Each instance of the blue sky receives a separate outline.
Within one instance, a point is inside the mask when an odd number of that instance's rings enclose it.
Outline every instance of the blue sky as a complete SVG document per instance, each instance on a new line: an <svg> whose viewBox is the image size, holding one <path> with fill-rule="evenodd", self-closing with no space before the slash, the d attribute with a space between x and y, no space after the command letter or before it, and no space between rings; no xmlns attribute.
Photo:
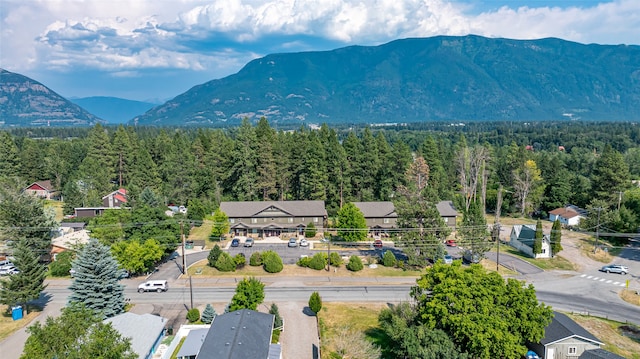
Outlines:
<svg viewBox="0 0 640 359"><path fill-rule="evenodd" d="M112 96L136 100L167 100L199 84L236 73L250 60L272 53L326 50L352 45L379 45L399 38L470 34L518 39L554 37L584 43L640 45L640 0L372 0L0 0L0 67L33 78L66 97Z"/></svg>

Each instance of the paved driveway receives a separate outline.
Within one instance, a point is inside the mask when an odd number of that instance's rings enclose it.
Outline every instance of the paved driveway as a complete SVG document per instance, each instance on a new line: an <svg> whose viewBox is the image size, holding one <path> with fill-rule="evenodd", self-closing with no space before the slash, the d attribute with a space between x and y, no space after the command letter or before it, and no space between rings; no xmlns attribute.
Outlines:
<svg viewBox="0 0 640 359"><path fill-rule="evenodd" d="M279 311L284 320L284 330L281 334L280 339L283 351L282 355L283 359L319 359L319 354L318 350L319 346L318 329L315 316L309 315L310 311L307 307L307 303L295 302L279 302L278 305Z"/></svg>

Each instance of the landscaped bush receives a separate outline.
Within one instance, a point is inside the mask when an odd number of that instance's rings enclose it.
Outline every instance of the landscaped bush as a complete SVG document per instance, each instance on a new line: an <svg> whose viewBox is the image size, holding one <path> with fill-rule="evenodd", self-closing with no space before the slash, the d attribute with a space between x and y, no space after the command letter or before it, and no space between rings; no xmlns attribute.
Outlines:
<svg viewBox="0 0 640 359"><path fill-rule="evenodd" d="M362 270L364 267L363 263L359 256L354 255L349 258L349 263L345 267L351 271L352 271L356 272Z"/></svg>
<svg viewBox="0 0 640 359"><path fill-rule="evenodd" d="M70 251L64 251L56 255L56 260L52 262L49 266L49 272L52 276L57 277L62 277L70 275L70 270L72 266L72 261L74 257L74 252Z"/></svg>
<svg viewBox="0 0 640 359"><path fill-rule="evenodd" d="M386 267L394 267L396 263L396 258L392 251L388 250L384 252L382 264Z"/></svg>
<svg viewBox="0 0 640 359"><path fill-rule="evenodd" d="M316 315L322 308L322 301L320 296L318 292L313 292L310 297L309 302L309 307Z"/></svg>
<svg viewBox="0 0 640 359"><path fill-rule="evenodd" d="M272 251L267 251L262 254L263 262L263 267L266 272L271 273L277 273L283 271L283 263L281 258L276 252Z"/></svg>
<svg viewBox="0 0 640 359"><path fill-rule="evenodd" d="M210 251L208 257L208 265L212 267L215 267L218 259L222 251L218 245L216 244Z"/></svg>
<svg viewBox="0 0 640 359"><path fill-rule="evenodd" d="M330 259L330 263L332 266L339 267L342 263L343 265L343 261L340 255L336 252L331 252L329 257Z"/></svg>
<svg viewBox="0 0 640 359"><path fill-rule="evenodd" d="M316 228L313 222L310 222L307 226L305 230L305 237L310 238L312 238L316 236L317 232Z"/></svg>
<svg viewBox="0 0 640 359"><path fill-rule="evenodd" d="M311 260L311 258L309 257L301 257L297 262L296 264L299 266L304 267L309 267L309 263Z"/></svg>
<svg viewBox="0 0 640 359"><path fill-rule="evenodd" d="M222 252L215 263L215 268L222 272L228 272L235 271L236 267L236 263L232 257L226 252Z"/></svg>
<svg viewBox="0 0 640 359"><path fill-rule="evenodd" d="M250 266L261 266L263 263L262 254L259 252L254 252L251 256L249 262Z"/></svg>
<svg viewBox="0 0 640 359"><path fill-rule="evenodd" d="M327 255L324 253L317 253L310 259L308 267L316 270L320 270L325 268L327 263Z"/></svg>
<svg viewBox="0 0 640 359"><path fill-rule="evenodd" d="M246 258L244 254L243 253L239 253L233 258L236 265L236 269L240 269L244 267L246 263Z"/></svg>
<svg viewBox="0 0 640 359"><path fill-rule="evenodd" d="M187 317L186 315L187 320L191 323L197 322L200 318L200 313L198 309L196 308L191 308L187 313Z"/></svg>

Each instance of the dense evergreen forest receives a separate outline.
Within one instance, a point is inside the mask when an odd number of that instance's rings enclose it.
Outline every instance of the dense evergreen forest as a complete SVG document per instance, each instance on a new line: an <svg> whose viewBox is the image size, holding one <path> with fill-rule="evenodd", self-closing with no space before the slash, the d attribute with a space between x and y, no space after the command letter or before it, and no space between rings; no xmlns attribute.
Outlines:
<svg viewBox="0 0 640 359"><path fill-rule="evenodd" d="M503 186L502 212L542 218L550 210L570 204L586 208L607 208L619 223L609 227L612 231L635 232L640 224L640 190L632 184L632 179L640 179L640 125L633 123L554 122L476 122L461 124L430 123L354 128L329 127L276 130L264 118L255 123L245 119L240 127L220 129L132 127L54 128L16 129L0 132L0 170L3 175L19 177L25 185L40 180L49 180L63 192L66 213L73 213L73 207L100 206L102 196L121 186L127 189L133 206L144 196L151 194L162 204L197 205L213 211L221 200L325 200L330 215L334 215L343 203L353 201L391 201L416 174L441 200L453 200L463 212L475 199L490 212L494 212L499 188Z"/></svg>

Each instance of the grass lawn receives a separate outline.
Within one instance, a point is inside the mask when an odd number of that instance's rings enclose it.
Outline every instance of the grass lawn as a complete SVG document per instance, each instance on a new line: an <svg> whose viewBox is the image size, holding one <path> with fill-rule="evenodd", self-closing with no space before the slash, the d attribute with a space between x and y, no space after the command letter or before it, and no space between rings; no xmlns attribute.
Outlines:
<svg viewBox="0 0 640 359"><path fill-rule="evenodd" d="M201 260L188 268L189 274L198 277L218 277L222 276L233 277L258 276L307 276L358 277L374 277L378 276L393 277L417 277L421 275L421 271L404 270L396 268L390 268L379 265L375 268L369 268L367 265L363 270L356 272L352 272L346 269L344 265L337 268L333 267L331 272L324 270L316 270L295 265L284 265L283 271L276 273L269 273L263 270L262 266L253 267L248 264L243 268L234 272L221 272L207 265L207 260Z"/></svg>
<svg viewBox="0 0 640 359"><path fill-rule="evenodd" d="M515 256L532 264L546 271L549 270L575 270L574 264L569 261L561 256L557 255L552 258L544 258L536 259L529 257L525 255L521 252L511 247L505 246L501 246L501 250L511 255Z"/></svg>
<svg viewBox="0 0 640 359"><path fill-rule="evenodd" d="M352 330L365 333L367 339L380 346L386 346L385 341L388 340L378 325L378 314L387 305L379 303L324 303L322 308L318 316L320 323L321 331L322 359L326 359L331 358L330 353L335 350L332 343L336 336L340 334L340 329L346 327Z"/></svg>
<svg viewBox="0 0 640 359"><path fill-rule="evenodd" d="M640 328L631 326L626 324L594 317L579 315L568 315L570 317L596 337L605 343L603 349L625 357L625 358L640 359Z"/></svg>
<svg viewBox="0 0 640 359"><path fill-rule="evenodd" d="M11 312L7 312L7 305L0 305L0 341L4 340L7 337L16 331L30 324L32 320L36 318L40 314L40 310L36 308L30 307L30 311L29 314L24 315L23 319L17 320L13 320Z"/></svg>

